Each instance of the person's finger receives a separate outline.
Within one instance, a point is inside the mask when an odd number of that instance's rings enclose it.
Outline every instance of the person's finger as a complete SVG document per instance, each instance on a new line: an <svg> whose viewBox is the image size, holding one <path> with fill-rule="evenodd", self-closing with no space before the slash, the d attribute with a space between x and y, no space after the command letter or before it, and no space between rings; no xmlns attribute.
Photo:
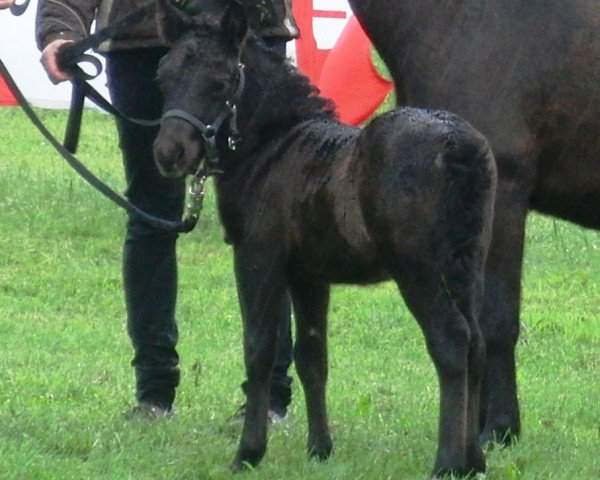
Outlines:
<svg viewBox="0 0 600 480"><path fill-rule="evenodd" d="M3 9L10 8L15 2L15 0L0 0L0 10Z"/></svg>

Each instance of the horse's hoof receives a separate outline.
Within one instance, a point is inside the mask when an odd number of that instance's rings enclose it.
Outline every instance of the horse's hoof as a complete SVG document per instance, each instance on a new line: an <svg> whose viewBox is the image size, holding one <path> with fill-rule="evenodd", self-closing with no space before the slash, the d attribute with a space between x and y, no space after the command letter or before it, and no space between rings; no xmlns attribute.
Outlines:
<svg viewBox="0 0 600 480"><path fill-rule="evenodd" d="M515 432L509 428L485 428L480 435L480 443L487 451L497 447L503 448L512 446L517 443L519 436L518 432Z"/></svg>

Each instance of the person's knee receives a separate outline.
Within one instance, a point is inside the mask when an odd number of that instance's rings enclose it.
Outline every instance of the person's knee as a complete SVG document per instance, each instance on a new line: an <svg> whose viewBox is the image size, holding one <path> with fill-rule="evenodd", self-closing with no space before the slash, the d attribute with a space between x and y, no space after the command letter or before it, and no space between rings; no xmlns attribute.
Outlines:
<svg viewBox="0 0 600 480"><path fill-rule="evenodd" d="M128 220L126 227L125 244L138 243L169 244L177 241L178 233L160 228L151 224L143 219L131 216ZM171 218L168 220L176 220Z"/></svg>

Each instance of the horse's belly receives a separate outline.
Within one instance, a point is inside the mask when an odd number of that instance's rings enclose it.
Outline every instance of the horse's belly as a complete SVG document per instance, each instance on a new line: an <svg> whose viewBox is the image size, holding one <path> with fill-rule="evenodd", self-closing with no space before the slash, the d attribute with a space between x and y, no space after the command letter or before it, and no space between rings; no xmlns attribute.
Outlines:
<svg viewBox="0 0 600 480"><path fill-rule="evenodd" d="M531 207L535 210L571 221L590 228L600 229L600 157L584 161L577 158L568 158L568 153L565 153L565 158L553 165L540 165L538 169L538 177L535 188L531 198Z"/></svg>

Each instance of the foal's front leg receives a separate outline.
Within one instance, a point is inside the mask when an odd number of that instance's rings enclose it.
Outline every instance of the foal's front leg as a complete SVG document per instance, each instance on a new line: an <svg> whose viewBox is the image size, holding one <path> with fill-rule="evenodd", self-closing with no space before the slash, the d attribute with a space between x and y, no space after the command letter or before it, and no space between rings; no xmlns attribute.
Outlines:
<svg viewBox="0 0 600 480"><path fill-rule="evenodd" d="M265 455L267 443L267 420L269 401L269 383L276 354L276 344L279 327L278 322L281 318L281 313L287 301L283 270L271 251L255 245L248 248L238 248L235 254L235 267L239 301L243 319L244 355L247 379L246 390L246 407L244 423L238 451L232 465L232 470L237 471L245 469L247 465L256 466Z"/></svg>

